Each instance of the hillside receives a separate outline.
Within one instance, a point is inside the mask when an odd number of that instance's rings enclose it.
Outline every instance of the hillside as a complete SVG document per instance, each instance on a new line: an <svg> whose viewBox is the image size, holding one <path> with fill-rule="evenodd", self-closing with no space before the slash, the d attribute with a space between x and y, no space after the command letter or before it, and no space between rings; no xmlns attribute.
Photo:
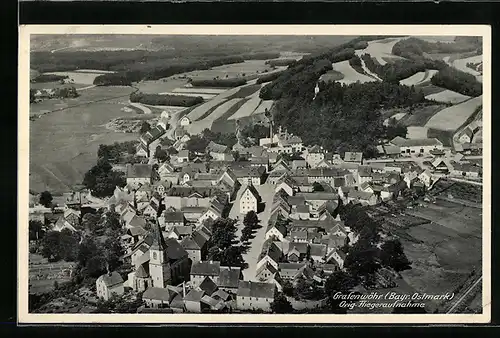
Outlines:
<svg viewBox="0 0 500 338"><path fill-rule="evenodd" d="M391 134L383 124L385 117L379 112L390 109L394 114L405 115L409 107L419 104L420 109L416 113L425 112L425 119L431 118L424 107L444 103L450 105L458 104L472 97L479 97L482 93L482 83L475 77L477 70L463 72L464 62L447 63L444 59L446 55L461 60L466 52L467 59L466 66L479 68L480 57L471 58L471 54L482 52L480 41L474 38L459 37L450 42L442 42L438 40L424 40L412 37L360 37L320 54L305 58L291 66L276 79L262 88L260 95L261 99L277 100L273 110L275 122L287 128L291 132L302 137L306 144L319 144L336 152L351 151L363 151L367 157L373 155L373 148ZM458 125L461 125L470 114L465 112L456 116ZM320 93L315 94L315 86ZM433 115L439 111L432 110ZM406 128L413 125L402 125ZM410 119L417 121L419 117Z"/></svg>

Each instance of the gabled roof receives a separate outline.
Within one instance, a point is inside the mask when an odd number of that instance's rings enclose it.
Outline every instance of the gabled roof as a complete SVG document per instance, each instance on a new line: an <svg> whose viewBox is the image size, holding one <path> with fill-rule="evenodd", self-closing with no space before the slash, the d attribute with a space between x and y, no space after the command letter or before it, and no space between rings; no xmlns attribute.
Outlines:
<svg viewBox="0 0 500 338"><path fill-rule="evenodd" d="M190 274L192 275L213 276L219 276L221 267L220 266L220 262L218 261L201 261L197 262L194 262L191 267L191 270Z"/></svg>
<svg viewBox="0 0 500 338"><path fill-rule="evenodd" d="M203 292L205 291L199 291L195 289L193 289L184 297L184 301L200 302L205 293Z"/></svg>
<svg viewBox="0 0 500 338"><path fill-rule="evenodd" d="M185 222L185 218L183 213L180 211L170 211L164 210L166 211L163 211L162 215L165 219L166 224L167 223L171 223L176 222L174 223L181 222L181 223Z"/></svg>
<svg viewBox="0 0 500 338"><path fill-rule="evenodd" d="M271 274L275 274L278 270L271 264L268 261L266 264L262 264L256 271L256 276L258 276L263 270L267 269Z"/></svg>
<svg viewBox="0 0 500 338"><path fill-rule="evenodd" d="M398 136L396 137L390 141L390 143L396 146L403 147L412 147L433 146L442 146L442 144L438 139L434 138L412 139L406 139Z"/></svg>
<svg viewBox="0 0 500 338"><path fill-rule="evenodd" d="M313 256L321 257L325 257L327 253L327 246L322 244L311 244L310 247L310 255Z"/></svg>
<svg viewBox="0 0 500 338"><path fill-rule="evenodd" d="M218 283L219 287L231 288L235 288L238 287L238 282L240 278L241 272L241 268L239 267L230 267L222 266L224 267L220 267L219 281Z"/></svg>
<svg viewBox="0 0 500 338"><path fill-rule="evenodd" d="M362 160L363 154L360 152L345 152L344 159L347 162L361 162Z"/></svg>
<svg viewBox="0 0 500 338"><path fill-rule="evenodd" d="M210 152L219 153L226 153L229 151L229 147L225 145L218 144L212 141L210 141L206 148L206 151L210 153Z"/></svg>
<svg viewBox="0 0 500 338"><path fill-rule="evenodd" d="M250 191L250 192L259 202L261 199L261 197L255 187L251 184L249 184L244 188L241 196L242 196L247 192L245 191Z"/></svg>
<svg viewBox="0 0 500 338"><path fill-rule="evenodd" d="M275 290L275 285L272 283L266 283L247 281L240 281L238 287L237 296L242 297L268 298L274 298Z"/></svg>
<svg viewBox="0 0 500 338"><path fill-rule="evenodd" d="M100 276L98 280L102 280L107 287L111 287L121 283L124 281L120 274L118 272L114 271L115 272L108 273Z"/></svg>
<svg viewBox="0 0 500 338"><path fill-rule="evenodd" d="M212 295L216 290L217 292L218 287L213 281L210 277L207 276L198 287L208 295Z"/></svg>
<svg viewBox="0 0 500 338"><path fill-rule="evenodd" d="M177 293L172 292L170 289L164 288L152 287L148 287L144 292L142 296L143 299L160 300L166 302L170 302L171 300Z"/></svg>
<svg viewBox="0 0 500 338"><path fill-rule="evenodd" d="M304 192L300 192L295 195L295 197L302 197L305 201L320 200L329 201L333 201L338 199L338 194L334 193L326 192L310 192L312 193Z"/></svg>

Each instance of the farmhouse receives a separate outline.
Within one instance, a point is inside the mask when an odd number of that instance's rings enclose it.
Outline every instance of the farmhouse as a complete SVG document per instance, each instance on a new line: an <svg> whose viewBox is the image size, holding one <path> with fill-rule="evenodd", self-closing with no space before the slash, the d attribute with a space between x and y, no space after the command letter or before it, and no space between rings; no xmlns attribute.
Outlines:
<svg viewBox="0 0 500 338"><path fill-rule="evenodd" d="M258 206L261 200L261 198L259 194L253 185L249 183L243 190L239 203L240 209L240 213L246 215L249 211L253 211L258 212Z"/></svg>
<svg viewBox="0 0 500 338"><path fill-rule="evenodd" d="M150 287L143 293L142 298L148 308L168 308L170 304L174 297L178 295L178 293L169 288L164 288Z"/></svg>
<svg viewBox="0 0 500 338"><path fill-rule="evenodd" d="M274 300L276 288L274 283L267 283L247 281L239 281L236 300L237 308L240 310L261 310L267 312L271 311L271 304Z"/></svg>
<svg viewBox="0 0 500 338"><path fill-rule="evenodd" d="M218 144L212 141L210 141L205 150L205 152L209 155L216 161L230 161L232 156L230 152L230 151L229 147L224 145Z"/></svg>
<svg viewBox="0 0 500 338"><path fill-rule="evenodd" d="M219 282L219 278L221 269L220 262L216 261L200 261L198 262L193 262L191 267L190 278L190 283L192 287L198 287L203 281L208 276L213 282L217 284Z"/></svg>
<svg viewBox="0 0 500 338"><path fill-rule="evenodd" d="M242 279L241 268L239 267L220 266L220 272L218 282L217 284L219 289L229 293L236 294L238 289L238 285L241 278Z"/></svg>
<svg viewBox="0 0 500 338"><path fill-rule="evenodd" d="M247 184L251 183L255 186L259 186L263 183L266 170L264 167L239 167L232 169L233 173L240 183L241 184Z"/></svg>
<svg viewBox="0 0 500 338"><path fill-rule="evenodd" d="M390 142L391 145L400 147L400 151L401 155L410 156L413 154L419 154L426 155L430 154L431 150L439 149L443 149L443 144L439 140L435 138L415 139L406 139L398 136L393 139Z"/></svg>
<svg viewBox="0 0 500 338"><path fill-rule="evenodd" d="M344 159L345 162L351 163L362 164L362 162L363 154L360 152L345 152Z"/></svg>
<svg viewBox="0 0 500 338"><path fill-rule="evenodd" d="M452 176L463 177L473 178L477 178L481 177L482 172L481 168L470 164L465 164L453 163L452 166L453 167L450 173Z"/></svg>
<svg viewBox="0 0 500 338"><path fill-rule="evenodd" d="M187 116L185 116L180 119L180 125L182 126L186 126L192 123L191 122L191 121L189 117Z"/></svg>
<svg viewBox="0 0 500 338"><path fill-rule="evenodd" d="M102 299L107 300L114 294L118 295L122 295L124 292L124 288L123 284L124 280L118 272L108 272L108 273L100 276L96 281L96 289L98 298Z"/></svg>

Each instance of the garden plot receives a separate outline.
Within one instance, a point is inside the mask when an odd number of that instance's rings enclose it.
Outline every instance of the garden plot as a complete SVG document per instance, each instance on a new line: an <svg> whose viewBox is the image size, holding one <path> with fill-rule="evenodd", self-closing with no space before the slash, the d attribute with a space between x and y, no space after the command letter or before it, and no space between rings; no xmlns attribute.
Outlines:
<svg viewBox="0 0 500 338"><path fill-rule="evenodd" d="M471 116L478 107L482 105L482 96L479 96L464 102L451 107L446 108L442 110L437 113L427 122L426 127L431 128L442 130L453 131L457 129L464 124L467 119Z"/></svg>
<svg viewBox="0 0 500 338"><path fill-rule="evenodd" d="M403 85L409 86L416 85L424 85L430 83L431 78L439 71L436 70L427 70L424 72L419 72L405 79L401 80L400 79L400 84Z"/></svg>
<svg viewBox="0 0 500 338"><path fill-rule="evenodd" d="M339 72L345 75L343 79L338 80L338 82L349 85L349 84L358 82L358 81L362 83L376 81L369 76L360 73L355 70L350 66L349 61L343 61L336 63L332 64L334 70Z"/></svg>
<svg viewBox="0 0 500 338"><path fill-rule="evenodd" d="M387 62L383 58L398 59L403 59L400 57L392 54L392 48L397 42L401 40L401 38L392 38L394 39L380 40L372 41L368 42L368 47L358 53L362 54L361 55L365 54L369 54L378 61L381 65L385 65Z"/></svg>
<svg viewBox="0 0 500 338"><path fill-rule="evenodd" d="M429 100L433 100L437 102L446 103L457 104L461 103L470 99L470 97L450 90L443 90L443 91L425 96L425 99Z"/></svg>
<svg viewBox="0 0 500 338"><path fill-rule="evenodd" d="M261 99L257 96L258 97L253 97L242 105L236 112L235 114L228 118L228 120L234 120L238 119L252 115L254 111L258 108L261 102Z"/></svg>

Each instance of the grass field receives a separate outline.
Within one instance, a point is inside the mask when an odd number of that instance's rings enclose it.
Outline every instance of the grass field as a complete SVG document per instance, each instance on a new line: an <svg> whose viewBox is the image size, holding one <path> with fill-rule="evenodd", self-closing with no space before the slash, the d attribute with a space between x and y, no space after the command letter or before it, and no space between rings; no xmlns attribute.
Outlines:
<svg viewBox="0 0 500 338"><path fill-rule="evenodd" d="M138 135L113 132L105 128L105 124L115 118L128 115L122 108L128 105L128 95L133 90L128 87L98 87L87 90L85 95L73 100L72 104L80 104L74 107L52 112L30 123L30 189L37 191L49 190L54 193L66 191L73 185L81 182L83 175L91 166L95 164L97 151L99 144L104 144L132 140L136 139ZM92 99L102 99L107 96L114 97L120 95L126 96L94 103L87 103ZM130 116L137 115L131 111Z"/></svg>
<svg viewBox="0 0 500 338"><path fill-rule="evenodd" d="M193 93L198 94L196 93L207 94L213 94L215 95L220 94L228 90L228 89L211 88L195 87L191 87L187 88L183 87L179 87L172 90L172 92L177 93L182 93L180 94L187 93L185 94Z"/></svg>
<svg viewBox="0 0 500 338"><path fill-rule="evenodd" d="M166 92L174 91L176 88L181 87L188 83L186 79L173 79L173 77L157 80L151 80L143 81L134 84L139 90L144 93L155 94L159 93Z"/></svg>
<svg viewBox="0 0 500 338"><path fill-rule="evenodd" d="M400 124L408 127L413 126L421 127L425 126L429 119L433 116L439 111L445 108L447 106L439 103L435 105L431 105L418 108L413 111L412 114L406 114L399 122Z"/></svg>
<svg viewBox="0 0 500 338"><path fill-rule="evenodd" d="M86 84L74 83L73 85L72 83L62 84L57 81L53 81L55 82L34 83L30 83L30 89L49 89L62 88L66 88L73 87L77 89L79 88L83 88L89 86Z"/></svg>
<svg viewBox="0 0 500 338"><path fill-rule="evenodd" d="M431 119L427 122L426 127L430 128L443 130L450 131L454 131L458 129L474 112L482 103L482 95L471 99L462 103L444 109L435 114Z"/></svg>
<svg viewBox="0 0 500 338"><path fill-rule="evenodd" d="M334 70L332 70L327 72L320 77L319 81L328 82L332 82L341 80L344 78L344 74L340 73L341 72Z"/></svg>
<svg viewBox="0 0 500 338"><path fill-rule="evenodd" d="M424 85L428 83L430 83L430 79L439 71L435 70L427 70L424 72L419 72L407 78L400 81L400 84L409 86L416 85Z"/></svg>
<svg viewBox="0 0 500 338"><path fill-rule="evenodd" d="M444 90L437 93L435 93L425 96L426 99L444 103L458 104L470 99L470 97L450 90Z"/></svg>
<svg viewBox="0 0 500 338"><path fill-rule="evenodd" d="M467 63L478 63L482 62L483 58L482 55L474 55L476 56L472 56L464 58L457 59L453 61L452 66L463 72L468 73L476 77L477 80L482 82L482 78L481 73L475 70L468 67L467 68Z"/></svg>
<svg viewBox="0 0 500 338"><path fill-rule="evenodd" d="M348 84L354 83L359 81L360 83L376 81L376 80L369 76L360 73L355 70L350 66L349 61L344 61L332 64L334 70L341 73L344 77L337 81L341 83Z"/></svg>
<svg viewBox="0 0 500 338"><path fill-rule="evenodd" d="M204 99L205 100L209 100L215 97L218 94L214 94L196 93L188 93L170 92L163 92L158 94L163 95L182 96L196 97L200 97Z"/></svg>
<svg viewBox="0 0 500 338"><path fill-rule="evenodd" d="M235 99L230 99L215 108L211 113L206 116L187 126L186 130L191 134L197 134L207 128L211 129L212 125L217 119L221 118L229 112L230 110L231 114L226 117L226 119L230 116L235 113L237 109L234 108L239 102L243 100L242 98L233 98Z"/></svg>
<svg viewBox="0 0 500 338"><path fill-rule="evenodd" d="M221 79L228 78L241 78L259 74L263 74L265 70L270 71L273 69L270 66L265 64L265 60L246 60L245 62L225 65L214 67L210 69L206 70L201 70L183 73L186 76L195 80L199 80L212 79L218 77Z"/></svg>
<svg viewBox="0 0 500 338"><path fill-rule="evenodd" d="M70 271L75 265L75 263L62 261L50 263L39 255L29 253L29 282L31 286L30 291L31 294L43 293L51 291L54 287L54 282L62 283L70 280Z"/></svg>
<svg viewBox="0 0 500 338"><path fill-rule="evenodd" d="M381 65L385 65L387 63L386 58L397 59L401 59L401 57L392 54L392 48L397 42L401 40L401 38L390 38L392 39L387 39L372 41L368 42L368 47L363 50L361 54L369 54L378 61Z"/></svg>
<svg viewBox="0 0 500 338"><path fill-rule="evenodd" d="M253 115L264 114L266 109L269 110L270 110L275 101L269 100L265 100L267 101L262 101L258 107L256 108L252 114Z"/></svg>
<svg viewBox="0 0 500 338"><path fill-rule="evenodd" d="M446 89L436 86L432 85L431 83L426 83L428 84L414 86L417 90L421 90L424 96L428 96L429 95L438 93L443 91Z"/></svg>
<svg viewBox="0 0 500 338"><path fill-rule="evenodd" d="M257 109L260 104L262 100L258 97L253 97L244 103L233 115L228 118L228 120L235 120L252 115L255 110Z"/></svg>
<svg viewBox="0 0 500 338"><path fill-rule="evenodd" d="M73 80L75 84L77 84L92 85L96 77L105 73L98 73L80 72L75 71L71 72L60 72L46 73L48 74L52 74L64 76L68 76L69 80Z"/></svg>

